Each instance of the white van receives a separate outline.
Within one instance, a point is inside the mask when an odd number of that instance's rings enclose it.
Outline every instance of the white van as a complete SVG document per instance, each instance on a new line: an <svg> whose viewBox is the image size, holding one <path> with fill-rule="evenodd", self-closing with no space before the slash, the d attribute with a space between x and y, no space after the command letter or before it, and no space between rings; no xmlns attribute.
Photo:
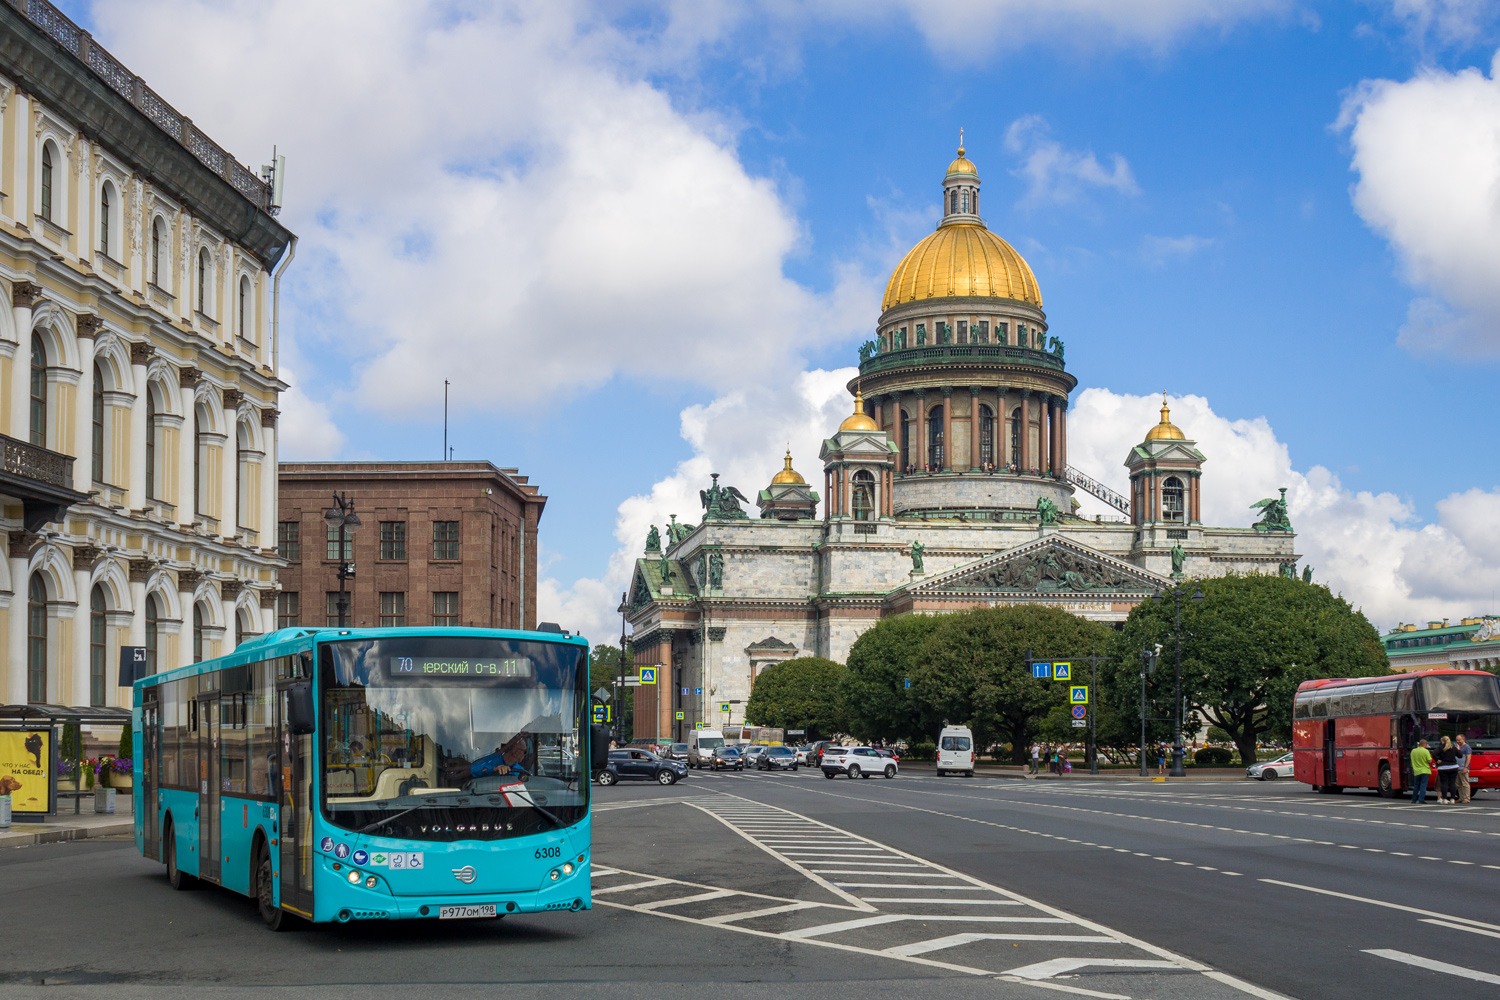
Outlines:
<svg viewBox="0 0 1500 1000"><path fill-rule="evenodd" d="M937 776L944 776L951 772L962 772L973 778L976 757L972 732L967 727L953 726L945 726L941 731L937 743L936 772Z"/></svg>
<svg viewBox="0 0 1500 1000"><path fill-rule="evenodd" d="M714 748L725 746L725 738L722 730L696 729L687 732L687 762L689 767L700 768L711 766Z"/></svg>

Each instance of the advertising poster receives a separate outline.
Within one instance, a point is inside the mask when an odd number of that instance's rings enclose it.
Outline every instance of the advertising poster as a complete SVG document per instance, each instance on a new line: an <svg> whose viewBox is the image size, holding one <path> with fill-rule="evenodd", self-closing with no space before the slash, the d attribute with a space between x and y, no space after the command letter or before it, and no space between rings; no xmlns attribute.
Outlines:
<svg viewBox="0 0 1500 1000"><path fill-rule="evenodd" d="M32 731L0 731L0 794L10 794L12 801L12 811L16 814L27 813L44 814L48 811L52 761L51 730L44 729Z"/></svg>

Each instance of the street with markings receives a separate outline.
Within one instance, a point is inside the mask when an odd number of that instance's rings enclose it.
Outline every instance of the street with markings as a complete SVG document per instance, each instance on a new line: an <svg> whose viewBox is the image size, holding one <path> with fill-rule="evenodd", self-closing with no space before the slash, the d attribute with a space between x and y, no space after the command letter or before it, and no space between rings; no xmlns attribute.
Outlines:
<svg viewBox="0 0 1500 1000"><path fill-rule="evenodd" d="M1440 994L1500 997L1500 800L1479 799L1468 807L1413 806L1363 795L1317 796L1301 784L967 779L908 772L893 780L825 780L819 773L692 773L680 784L595 788L594 909L457 923L350 924L270 936L247 900L216 889L177 894L126 839L19 847L0 854L10 905L2 918L12 958L0 972L5 995L154 996L282 987L304 996L365 996L371 984L425 984L423 996L471 995L476 987L508 983L505 996L539 996L566 981L570 996L614 996L649 983L652 997L784 997L786 984L819 998L876 996L1193 998L1286 997L1311 1000ZM67 928L84 898L105 930L36 935L35 928Z"/></svg>

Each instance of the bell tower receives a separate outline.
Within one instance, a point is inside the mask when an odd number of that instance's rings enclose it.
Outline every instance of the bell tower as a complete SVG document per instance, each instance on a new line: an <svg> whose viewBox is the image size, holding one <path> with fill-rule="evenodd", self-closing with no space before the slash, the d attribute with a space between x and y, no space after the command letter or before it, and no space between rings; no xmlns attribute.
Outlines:
<svg viewBox="0 0 1500 1000"><path fill-rule="evenodd" d="M844 420L836 434L824 442L819 454L825 469L825 520L848 519L871 522L894 516L892 494L898 449L879 425L865 410L862 395L856 386L854 412Z"/></svg>
<svg viewBox="0 0 1500 1000"><path fill-rule="evenodd" d="M1152 525L1184 528L1201 524L1201 468L1206 458L1171 420L1166 394L1163 393L1160 422L1147 433L1144 440L1133 448L1124 463L1129 471L1131 519L1137 526Z"/></svg>

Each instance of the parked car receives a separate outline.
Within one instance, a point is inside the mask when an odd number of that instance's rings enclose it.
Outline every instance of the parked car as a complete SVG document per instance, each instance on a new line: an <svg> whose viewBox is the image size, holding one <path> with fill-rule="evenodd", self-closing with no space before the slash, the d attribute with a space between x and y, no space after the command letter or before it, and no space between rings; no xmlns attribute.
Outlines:
<svg viewBox="0 0 1500 1000"><path fill-rule="evenodd" d="M900 753L896 749L883 748L875 748L877 754L883 757L888 757L898 762L898 764L901 759Z"/></svg>
<svg viewBox="0 0 1500 1000"><path fill-rule="evenodd" d="M795 752L791 749L784 746L767 747L756 759L756 768L763 770L770 770L781 769L795 771L799 766Z"/></svg>
<svg viewBox="0 0 1500 1000"><path fill-rule="evenodd" d="M821 768L826 778L832 779L841 773L851 778L867 778L874 774L882 774L887 778L894 778L899 771L899 763L892 757L883 756L876 750L869 747L843 747L829 746L822 754Z"/></svg>
<svg viewBox="0 0 1500 1000"><path fill-rule="evenodd" d="M608 786L622 780L653 780L663 785L673 785L687 774L687 765L657 755L643 749L609 750L607 766L595 774L595 779L602 785Z"/></svg>
<svg viewBox="0 0 1500 1000"><path fill-rule="evenodd" d="M813 744L804 744L793 749L798 764L802 766L814 766L816 761L816 751Z"/></svg>
<svg viewBox="0 0 1500 1000"><path fill-rule="evenodd" d="M755 745L757 746L744 746L740 748L743 754L744 760L747 765L754 765L757 761L760 755L767 751L770 747Z"/></svg>
<svg viewBox="0 0 1500 1000"><path fill-rule="evenodd" d="M975 756L972 732L967 727L947 726L941 730L937 744L936 775L942 776L955 771L974 777Z"/></svg>
<svg viewBox="0 0 1500 1000"><path fill-rule="evenodd" d="M668 746L662 756L668 759L680 762L686 764L690 764L689 759L689 745L685 743L673 743Z"/></svg>
<svg viewBox="0 0 1500 1000"><path fill-rule="evenodd" d="M715 770L731 769L743 771L745 767L744 757L739 748L730 746L721 746L713 749L708 766Z"/></svg>
<svg viewBox="0 0 1500 1000"><path fill-rule="evenodd" d="M813 742L805 746L806 760L801 761L809 766L816 766L820 765L823 752L829 747L838 745L832 741L822 740Z"/></svg>
<svg viewBox="0 0 1500 1000"><path fill-rule="evenodd" d="M1259 762L1246 768L1247 776L1259 780L1274 780L1284 777L1294 777L1293 754L1289 752L1270 761Z"/></svg>

